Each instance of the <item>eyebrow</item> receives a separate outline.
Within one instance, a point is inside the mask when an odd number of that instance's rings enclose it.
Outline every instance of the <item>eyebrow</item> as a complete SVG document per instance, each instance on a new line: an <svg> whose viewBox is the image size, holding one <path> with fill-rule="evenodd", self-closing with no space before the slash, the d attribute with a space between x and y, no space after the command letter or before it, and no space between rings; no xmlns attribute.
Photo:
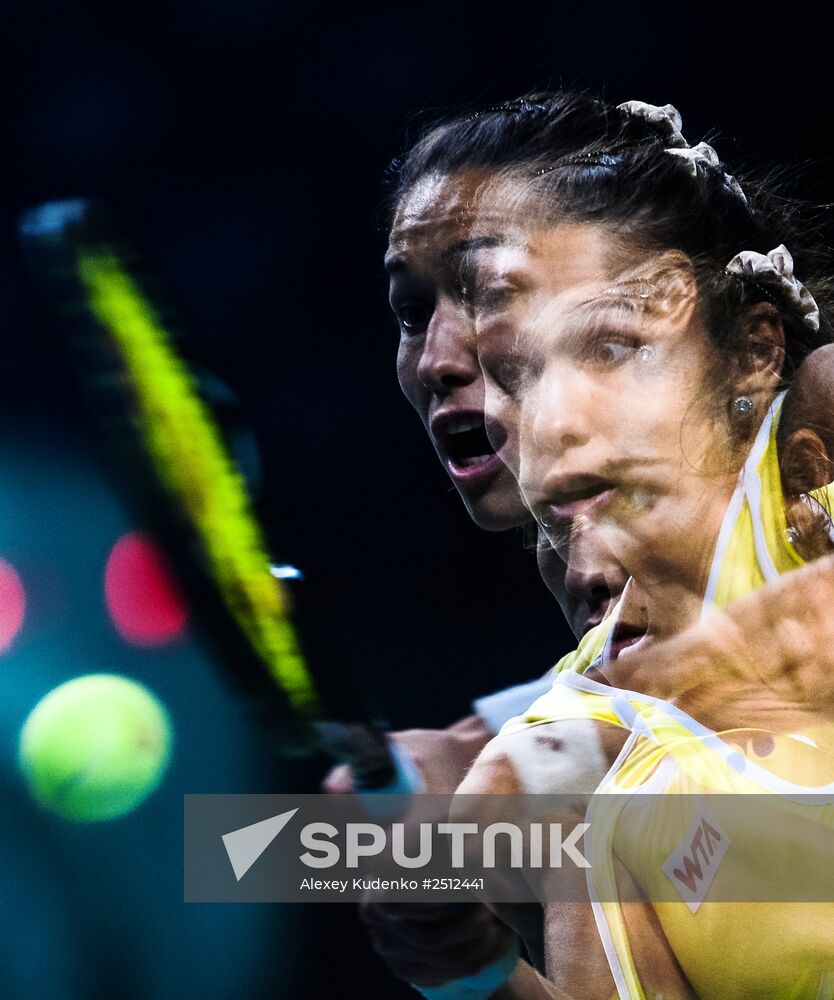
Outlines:
<svg viewBox="0 0 834 1000"><path fill-rule="evenodd" d="M572 324L578 324L581 328L599 322L617 322L625 324L639 323L642 314L639 308L633 302L619 301L610 301L606 302L600 299L592 299L572 306L565 311L565 319Z"/></svg>
<svg viewBox="0 0 834 1000"><path fill-rule="evenodd" d="M444 261L454 257L462 256L464 254L487 248L491 248L505 245L509 242L506 237L492 236L480 236L482 237L470 238L459 241L447 248L441 255Z"/></svg>
<svg viewBox="0 0 834 1000"><path fill-rule="evenodd" d="M628 287L633 286L634 282L628 281L621 284L615 284L576 304L572 310L577 310L587 306L606 306L625 307L630 311L635 312L639 311L650 301L651 296L637 296L632 292L628 291Z"/></svg>
<svg viewBox="0 0 834 1000"><path fill-rule="evenodd" d="M506 245L510 242L506 238L493 236L474 237L458 241L444 250L441 255L441 260L446 261L480 249L489 248ZM406 258L396 253L387 253L384 259L384 269L387 274L391 275L403 272L408 269L408 262Z"/></svg>

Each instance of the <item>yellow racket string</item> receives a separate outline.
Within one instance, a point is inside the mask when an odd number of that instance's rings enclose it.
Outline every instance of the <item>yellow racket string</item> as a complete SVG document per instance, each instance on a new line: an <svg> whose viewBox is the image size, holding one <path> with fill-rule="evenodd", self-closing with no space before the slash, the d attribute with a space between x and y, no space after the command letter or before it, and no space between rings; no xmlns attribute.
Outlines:
<svg viewBox="0 0 834 1000"><path fill-rule="evenodd" d="M295 710L308 714L317 711L316 692L287 611L287 600L280 582L272 576L266 546L242 477L231 458L210 410L197 393L193 376L177 354L163 325L113 251L99 249L78 254L78 269L92 313L109 332L122 357L136 396L140 429L150 455L165 485L182 501L198 533L213 577L234 617Z"/></svg>

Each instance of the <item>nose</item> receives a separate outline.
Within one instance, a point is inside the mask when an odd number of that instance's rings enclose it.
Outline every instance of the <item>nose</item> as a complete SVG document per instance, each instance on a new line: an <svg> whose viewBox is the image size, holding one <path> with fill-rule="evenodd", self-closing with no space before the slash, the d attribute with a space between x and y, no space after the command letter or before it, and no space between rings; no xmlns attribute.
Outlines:
<svg viewBox="0 0 834 1000"><path fill-rule="evenodd" d="M601 569L585 569L572 565L569 559L565 575L564 584L567 593L577 600L587 603L593 611L607 607L615 593L612 583Z"/></svg>
<svg viewBox="0 0 834 1000"><path fill-rule="evenodd" d="M537 556L538 565L543 581L557 600L569 624L578 638L606 614L622 592L626 578L625 571L602 549L586 541L575 541L561 555L543 540L540 534Z"/></svg>
<svg viewBox="0 0 834 1000"><path fill-rule="evenodd" d="M589 387L582 373L563 363L553 363L548 366L539 378L526 406L528 447L545 452L551 457L582 446L590 440L589 411Z"/></svg>
<svg viewBox="0 0 834 1000"><path fill-rule="evenodd" d="M593 532L580 530L572 536L566 561L564 587L568 594L576 599L587 603L591 617L606 613L612 603L619 599L627 580L627 573L610 552L606 543Z"/></svg>
<svg viewBox="0 0 834 1000"><path fill-rule="evenodd" d="M440 302L435 309L426 331L422 352L417 368L418 377L425 387L436 393L441 393L470 384L480 377L480 369L477 357L474 325L460 307L453 304Z"/></svg>

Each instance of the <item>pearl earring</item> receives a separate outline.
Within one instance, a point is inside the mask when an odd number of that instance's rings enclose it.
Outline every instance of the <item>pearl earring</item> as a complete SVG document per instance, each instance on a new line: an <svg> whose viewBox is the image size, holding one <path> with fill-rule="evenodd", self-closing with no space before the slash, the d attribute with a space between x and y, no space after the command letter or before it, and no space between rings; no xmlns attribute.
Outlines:
<svg viewBox="0 0 834 1000"><path fill-rule="evenodd" d="M736 414L743 415L749 414L753 407L752 401L750 397L745 395L741 395L733 400L733 409Z"/></svg>

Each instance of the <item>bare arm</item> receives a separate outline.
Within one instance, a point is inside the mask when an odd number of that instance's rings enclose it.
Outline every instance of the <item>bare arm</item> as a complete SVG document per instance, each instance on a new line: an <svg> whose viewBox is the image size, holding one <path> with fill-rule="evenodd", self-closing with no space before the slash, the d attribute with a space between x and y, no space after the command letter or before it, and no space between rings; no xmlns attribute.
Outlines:
<svg viewBox="0 0 834 1000"><path fill-rule="evenodd" d="M578 996L587 994L573 994L567 993L543 977L527 963L520 962L509 981L493 995L492 1000L574 1000Z"/></svg>
<svg viewBox="0 0 834 1000"><path fill-rule="evenodd" d="M670 640L642 653L619 658L605 670L609 681L616 686L668 699L713 729L727 729L739 725L756 725L778 732L791 732L806 726L830 725L834 702L834 555L787 574Z"/></svg>
<svg viewBox="0 0 834 1000"><path fill-rule="evenodd" d="M562 794L594 791L621 747L627 731L582 719L538 725L494 740L484 750L460 787L452 819L462 822L476 821L483 830L488 824L509 819L506 810L518 810L519 796L526 792ZM584 869L569 864L551 872L552 882L544 881L537 886L543 904L494 902L496 881L492 882L493 898L485 900L494 913L515 930L527 946L538 971L524 970L495 997L508 999L522 996L553 997L563 1000L611 1000L617 992L587 894ZM690 995L689 987L662 932L652 906L644 903L626 903L622 907L632 951L642 974L655 992L680 999ZM499 860L497 877L502 879L501 894L504 899L516 891L520 898L529 898L530 886L521 874ZM584 818L584 808L574 812L565 798L559 799L563 814L534 818L543 823L561 822L566 829ZM623 893L634 900L636 892L633 885ZM619 877L631 883L630 876L620 868ZM523 826L525 820L515 812L515 821Z"/></svg>

